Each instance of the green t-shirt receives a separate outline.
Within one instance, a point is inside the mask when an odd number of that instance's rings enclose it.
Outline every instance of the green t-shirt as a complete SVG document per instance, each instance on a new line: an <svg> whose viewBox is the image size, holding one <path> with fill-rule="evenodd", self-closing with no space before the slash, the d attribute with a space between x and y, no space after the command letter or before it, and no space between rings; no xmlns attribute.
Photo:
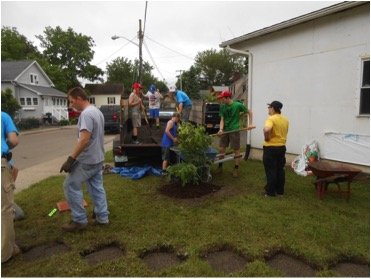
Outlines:
<svg viewBox="0 0 371 279"><path fill-rule="evenodd" d="M240 114L241 112L246 113L248 112L247 108L242 103L235 101L234 101L230 104L225 104L220 107L219 116L224 118L224 131L240 130Z"/></svg>

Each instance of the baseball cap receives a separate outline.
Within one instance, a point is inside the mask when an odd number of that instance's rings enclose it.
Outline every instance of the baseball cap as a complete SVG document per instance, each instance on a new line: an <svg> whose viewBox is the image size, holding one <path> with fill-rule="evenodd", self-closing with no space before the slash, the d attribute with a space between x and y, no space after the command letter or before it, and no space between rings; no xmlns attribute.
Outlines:
<svg viewBox="0 0 371 279"><path fill-rule="evenodd" d="M153 83L151 86L150 84L149 90L152 94L153 93L156 91L156 87Z"/></svg>
<svg viewBox="0 0 371 279"><path fill-rule="evenodd" d="M267 105L276 109L277 109L281 110L283 106L284 105L280 102L278 101L274 101L269 104L269 102Z"/></svg>
<svg viewBox="0 0 371 279"><path fill-rule="evenodd" d="M227 97L232 97L232 93L230 91L226 90L222 91L218 96L217 99L219 99Z"/></svg>
<svg viewBox="0 0 371 279"><path fill-rule="evenodd" d="M173 85L169 87L169 92L175 92L176 90L176 86L173 86Z"/></svg>
<svg viewBox="0 0 371 279"><path fill-rule="evenodd" d="M137 88L141 89L142 87L140 83L134 83L132 86L133 89L139 89Z"/></svg>

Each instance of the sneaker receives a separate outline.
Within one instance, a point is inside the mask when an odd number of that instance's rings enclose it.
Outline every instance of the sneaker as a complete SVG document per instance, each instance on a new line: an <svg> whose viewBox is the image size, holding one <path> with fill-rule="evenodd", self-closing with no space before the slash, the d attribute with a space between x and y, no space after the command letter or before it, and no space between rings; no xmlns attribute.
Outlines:
<svg viewBox="0 0 371 279"><path fill-rule="evenodd" d="M93 226L107 226L111 223L109 221L105 223L98 222L95 218L92 223Z"/></svg>
<svg viewBox="0 0 371 279"><path fill-rule="evenodd" d="M140 141L136 140L133 140L132 143L135 144L140 144Z"/></svg>
<svg viewBox="0 0 371 279"><path fill-rule="evenodd" d="M72 221L70 223L62 225L62 229L65 231L70 232L74 232L84 230L87 226L87 224L79 223Z"/></svg>
<svg viewBox="0 0 371 279"><path fill-rule="evenodd" d="M234 169L232 173L232 176L236 178L238 177L238 169Z"/></svg>
<svg viewBox="0 0 371 279"><path fill-rule="evenodd" d="M164 169L161 173L161 177L162 175L163 177L168 175L168 172L165 170Z"/></svg>

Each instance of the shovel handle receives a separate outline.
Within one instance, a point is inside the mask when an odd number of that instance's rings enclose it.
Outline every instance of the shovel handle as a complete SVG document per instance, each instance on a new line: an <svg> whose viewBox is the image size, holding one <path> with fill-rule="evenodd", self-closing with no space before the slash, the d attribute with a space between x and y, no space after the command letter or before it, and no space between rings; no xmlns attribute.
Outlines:
<svg viewBox="0 0 371 279"><path fill-rule="evenodd" d="M220 136L226 134L237 132L244 131L252 130L253 129L257 127L255 126L248 126L250 127L239 129L240 130L235 130L224 132L219 134L219 133L211 134L208 136Z"/></svg>

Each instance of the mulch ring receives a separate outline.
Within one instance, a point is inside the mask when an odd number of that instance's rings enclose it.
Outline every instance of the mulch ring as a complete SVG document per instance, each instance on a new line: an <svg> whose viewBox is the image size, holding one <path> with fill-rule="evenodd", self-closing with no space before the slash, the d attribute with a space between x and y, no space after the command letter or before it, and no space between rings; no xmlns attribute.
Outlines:
<svg viewBox="0 0 371 279"><path fill-rule="evenodd" d="M198 185L194 184L188 184L184 186L182 186L176 183L166 184L159 188L159 192L163 194L164 195L174 198L181 199L189 199L198 198L218 191L222 188L221 187L210 183L206 183L200 182Z"/></svg>
<svg viewBox="0 0 371 279"><path fill-rule="evenodd" d="M163 269L178 265L189 257L185 254L177 253L173 247L169 245L164 244L151 249L145 249L140 253L139 258L141 258L146 265L150 271L154 272L159 271Z"/></svg>
<svg viewBox="0 0 371 279"><path fill-rule="evenodd" d="M115 242L111 242L113 243L99 245L91 249L87 249L80 253L80 254L84 259L90 266L94 266L102 262L115 260L120 258L125 254L125 250L121 248L119 244Z"/></svg>
<svg viewBox="0 0 371 279"><path fill-rule="evenodd" d="M68 246L63 243L54 242L49 244L44 244L36 246L30 248L22 249L23 251L22 258L26 261L30 261L32 262L40 260L46 258L48 258L56 254L64 253L70 250Z"/></svg>

